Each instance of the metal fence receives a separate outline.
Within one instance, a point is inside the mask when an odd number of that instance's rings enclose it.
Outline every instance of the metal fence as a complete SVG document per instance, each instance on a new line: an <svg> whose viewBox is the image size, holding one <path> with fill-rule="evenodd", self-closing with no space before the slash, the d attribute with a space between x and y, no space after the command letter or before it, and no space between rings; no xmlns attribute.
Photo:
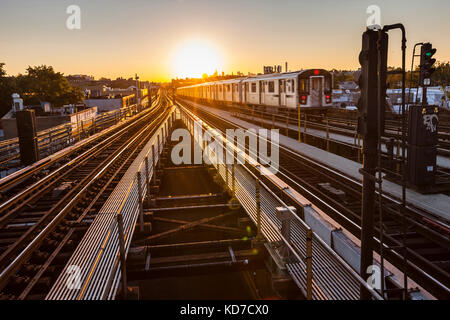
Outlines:
<svg viewBox="0 0 450 320"><path fill-rule="evenodd" d="M46 298L48 300L85 300L114 299L122 279L126 281L123 277L124 273L124 260L130 246L136 222L140 221L139 227L143 227L143 209L142 202L149 190L151 179L155 174L156 166L168 137L168 133L175 119L175 108L172 108L153 136L130 166L99 212L85 235ZM75 278L78 285L73 286Z"/></svg>
<svg viewBox="0 0 450 320"><path fill-rule="evenodd" d="M222 139L225 153L230 154L237 163L237 155L242 153L246 146L235 146L233 142L227 141L221 133L209 126L187 109L180 107L183 122L193 135L195 140L206 154L229 190L231 190L232 197L238 200L257 227L257 237L264 237L268 244L268 248L278 255L284 266L297 284L307 299L359 299L360 287L362 286L368 289L374 299L383 299L380 295L367 284L352 267L325 243L301 218L295 208L288 205L277 194L284 195L291 199L291 195L286 192L285 188L272 183L271 188L264 183L261 175L265 170L254 159L245 154L245 164L225 164L217 161L215 150L199 138L199 133L203 136L204 132L210 132L214 137ZM297 201L296 206L302 210L315 210L310 206L305 206ZM275 188L278 192L271 191ZM268 180L270 184L272 180Z"/></svg>
<svg viewBox="0 0 450 320"><path fill-rule="evenodd" d="M107 128L136 114L139 111L138 104L127 107L99 114L95 118L80 121L74 126L70 122L38 132L37 135L40 158L44 158L52 154ZM19 138L5 140L0 142L0 173L12 168L20 167L20 161Z"/></svg>

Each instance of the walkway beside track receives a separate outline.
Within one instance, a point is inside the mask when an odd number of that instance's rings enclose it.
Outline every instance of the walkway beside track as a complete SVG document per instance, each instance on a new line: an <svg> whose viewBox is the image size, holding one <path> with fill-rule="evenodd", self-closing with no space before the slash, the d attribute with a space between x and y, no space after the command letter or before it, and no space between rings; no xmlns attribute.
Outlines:
<svg viewBox="0 0 450 320"><path fill-rule="evenodd" d="M324 165L330 167L359 182L363 181L358 169L363 168L361 164L304 143L300 143L296 140L280 134L279 140L281 145L292 151ZM406 193L407 203L426 212L444 219L446 223L450 223L450 211L449 209L450 197L443 194L422 194L407 188ZM235 117L229 112L222 110L209 107L190 101L185 102L216 116L228 121L240 127L245 128L263 129L264 128ZM401 185L385 180L383 183L383 193L392 196L397 199L401 199L402 191Z"/></svg>
<svg viewBox="0 0 450 320"><path fill-rule="evenodd" d="M253 124L254 122L264 124L268 126L268 127L273 126L274 128L278 128L283 132L287 128L291 131L298 133L299 130L298 125L289 123L287 124L283 122L260 118L257 114L254 116L248 114L240 113L236 114L236 113L227 112L236 119L247 120ZM361 139L358 141L355 136L351 136L333 132L330 130L329 134L328 132L329 141L333 141L355 147L362 147L362 141ZM309 136L319 138L325 140L327 139L327 134L326 130L315 129L307 127L306 134ZM436 160L437 166L446 169L450 169L450 158L442 155L437 155ZM396 145L393 146L393 154L401 153L402 148L400 146L398 151ZM385 143L382 143L382 151L387 153L387 148ZM300 130L303 135L306 129L302 126Z"/></svg>

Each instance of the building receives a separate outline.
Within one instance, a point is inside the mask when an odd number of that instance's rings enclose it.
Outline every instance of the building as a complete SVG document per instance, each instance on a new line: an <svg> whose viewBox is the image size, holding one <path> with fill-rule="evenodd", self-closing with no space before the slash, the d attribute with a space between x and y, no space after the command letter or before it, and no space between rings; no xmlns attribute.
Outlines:
<svg viewBox="0 0 450 320"><path fill-rule="evenodd" d="M97 107L99 112L104 112L118 109L130 106L137 103L135 94L133 94L122 96L117 95L116 97L101 97L86 99L84 100L84 104L88 107Z"/></svg>
<svg viewBox="0 0 450 320"><path fill-rule="evenodd" d="M76 113L68 114L42 115L37 114L36 119L36 129L38 132L67 123L73 123L80 119L84 121L95 116L98 113L96 108L86 108ZM10 110L0 121L3 130L3 134L5 139L10 139L18 137L17 126L14 110Z"/></svg>

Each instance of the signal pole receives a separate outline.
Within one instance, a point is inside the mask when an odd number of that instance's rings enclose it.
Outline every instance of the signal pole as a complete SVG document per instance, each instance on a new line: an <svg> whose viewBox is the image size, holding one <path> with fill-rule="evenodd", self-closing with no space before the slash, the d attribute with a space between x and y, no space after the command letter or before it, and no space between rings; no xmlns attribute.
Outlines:
<svg viewBox="0 0 450 320"><path fill-rule="evenodd" d="M367 270L373 263L374 208L375 198L375 173L377 154L377 131L378 127L377 106L377 61L378 63L377 48L378 32L373 30L368 30L363 33L362 40L362 50L359 56L359 61L361 65L361 74L359 78L359 85L361 92L361 96L358 102L359 117L358 120L358 133L362 135L364 140L363 147L363 167L361 173L363 177L362 204L361 235L361 251L360 272L362 279L368 279L369 275ZM360 296L362 300L366 300L370 299L370 294L364 286L361 286L361 291Z"/></svg>
<svg viewBox="0 0 450 320"><path fill-rule="evenodd" d="M361 235L361 249L360 272L362 279L368 279L372 274L367 273L369 266L373 265L374 229L375 183L379 184L379 194L380 232L383 233L382 217L381 160L380 156L381 148L381 136L384 130L384 122L387 67L388 31L394 29L401 29L402 33L402 139L403 170L402 185L402 214L406 203L405 164L405 121L404 117L405 111L405 61L406 43L405 30L402 24L386 25L382 30L368 30L362 34L362 50L359 56L361 67L361 74L359 80L359 86L361 90L361 96L358 102L358 109L360 114L358 120L358 133L364 138L363 151L363 167L360 171L363 177L362 206ZM371 299L371 295L363 284L359 296L364 300ZM381 256L383 246L382 235L380 240ZM375 174L378 165L378 178ZM381 275L383 276L383 269Z"/></svg>

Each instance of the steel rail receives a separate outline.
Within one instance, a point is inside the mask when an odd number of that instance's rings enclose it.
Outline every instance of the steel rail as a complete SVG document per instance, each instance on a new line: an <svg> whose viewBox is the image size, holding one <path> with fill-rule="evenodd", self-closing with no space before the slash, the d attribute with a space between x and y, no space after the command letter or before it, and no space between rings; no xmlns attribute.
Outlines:
<svg viewBox="0 0 450 320"><path fill-rule="evenodd" d="M31 177L33 175L40 171L45 169L69 155L74 151L70 150L67 152L61 151L55 154L48 159L44 159L38 162L38 165L28 167L23 169L16 173L9 175L2 179L0 179L0 192L3 192L12 186L20 183ZM110 132L120 128L128 126L130 122L136 118L141 118L154 109L153 105L146 109L145 109L139 114L124 121L117 124L117 126L112 126L106 129L106 131L103 130L97 133L97 135L92 136L88 139L84 140L77 145L73 145L74 149L77 149L85 145L89 144L94 143L98 140L102 139L105 135L110 134ZM152 102L156 105L160 102L159 97ZM111 113L114 115L118 114L115 110L107 113L109 114ZM101 118L106 116L100 115ZM119 113L123 112L119 110Z"/></svg>
<svg viewBox="0 0 450 320"><path fill-rule="evenodd" d="M0 213L4 212L7 209L49 182L61 173L77 164L82 160L87 158L91 153L95 152L106 145L111 143L120 136L126 134L129 129L130 124L135 125L131 122L120 124L123 128L102 140L97 144L55 170L30 186L16 194L12 197L0 204ZM63 153L52 159L43 162L42 164L36 167L32 167L30 171L27 171L20 175L11 179L9 179L0 186L3 189L13 184L16 184L28 178L33 174L47 167L53 163L58 161L62 158L67 156L67 154ZM139 121L143 121L147 117L151 116L155 111L154 107L145 111L140 117ZM103 135L98 136L100 137L96 137L95 141L102 139ZM69 153L76 152L76 150L70 150ZM0 221L3 220L3 216L0 216ZM105 134L111 133L109 131L104 133ZM93 143L90 140L89 143Z"/></svg>
<svg viewBox="0 0 450 320"><path fill-rule="evenodd" d="M306 238L301 239L295 236L302 233L306 236L306 231L311 231L311 229L297 214L290 209L288 205L275 194L265 183L260 181L260 185L264 188L261 199L261 204L263 215L262 224L263 234L269 242L275 242L282 241L284 244L302 265L304 269L306 268L303 264L305 257L301 243L306 243ZM261 179L244 165L235 168L235 181L238 185L236 190L236 194L254 222L257 223L255 208L255 192L254 181ZM335 252L313 232L314 238L318 243L313 242L314 252L320 251L320 245L326 250L322 254L326 252L332 256L358 283L353 289L359 292L359 283L368 288L376 299L383 299L376 291L369 287L365 281ZM280 224L274 214L275 208L280 206L285 208L291 213L294 220L294 230L297 231L292 233L297 240L291 241L283 237L279 230ZM224 176L232 174L228 168L229 165L215 163L211 160L224 180L229 182L228 188L232 188L232 182ZM225 144L225 152L234 157L241 153L240 146L235 146L222 137ZM198 122L207 129L215 131L204 122L184 108L180 106L185 113L194 121ZM326 286L337 280L327 277L326 274L321 274L315 281L315 291L320 291L317 282L319 279L328 278L322 286ZM259 164L248 156L245 161L255 170L259 172L261 170ZM339 291L344 297L348 292L336 288L328 288L328 296L331 297ZM313 265L315 265L317 270L323 267L329 261L321 259L322 264L318 264L317 260L313 259ZM204 149L197 139L197 137L193 137L197 142ZM280 192L285 192L285 190L278 187ZM204 150L210 156L210 150ZM354 294L353 297L356 298L359 296ZM225 173L220 169L225 168ZM302 207L302 203L297 203ZM185 126L189 127L188 122ZM194 128L191 133L194 134Z"/></svg>
<svg viewBox="0 0 450 320"><path fill-rule="evenodd" d="M153 127L153 122L146 125L144 129L138 132L127 144L114 155L114 157L101 167L99 171L91 178L87 182L71 199L33 239L14 259L6 268L4 268L0 274L0 289L8 282L9 278L41 243L44 238L57 226L66 213L85 192L88 188L96 182L98 178L102 176L121 155L140 138L148 130Z"/></svg>
<svg viewBox="0 0 450 320"><path fill-rule="evenodd" d="M119 241L117 237L117 224L115 218L116 214L122 214L124 223L125 248L128 252L137 217L138 203L136 172L145 171L144 160L149 160L150 147L157 138L155 133L134 161L101 209L91 226L52 288L46 299L103 299L114 296L119 284L120 274ZM77 265L83 268L81 273L82 287L76 290L70 290L65 285L69 276L65 271L69 265ZM161 146L167 139L163 136L157 149L162 152ZM142 187L143 194L147 193L147 187L144 179ZM155 132L161 132L163 124ZM152 170L148 174L153 175Z"/></svg>
<svg viewBox="0 0 450 320"><path fill-rule="evenodd" d="M300 185L290 177L279 171L278 173L282 175L305 191L310 194L321 203L324 204L333 212L345 222L345 226L351 226L350 230L355 230L360 232L360 228L359 225L352 221L336 209L329 205L327 201L314 194ZM434 283L436 288L440 288L438 290L439 294L443 294L445 291L449 292L449 287L431 275L427 272L422 270L410 261L408 261L408 268L412 269L421 274L430 283ZM332 169L317 163L313 164L322 169L346 180L360 185L360 183ZM281 145L280 148L296 158L300 158L309 163L312 161L307 157L295 153L295 152ZM385 250L393 261L398 261L399 254L393 250L389 251L389 247L384 243ZM438 267L419 256L409 249L409 252L414 255L418 259L424 263L427 263L431 269L435 269ZM406 207L414 213L426 217L426 214L422 214L409 206ZM231 124L234 127L240 127L226 119L220 118L220 121ZM398 204L398 201L390 196L382 195L387 199ZM203 112L215 118L218 116L216 115L203 109ZM375 241L379 242L378 238L374 237ZM351 232L356 235L355 231Z"/></svg>

